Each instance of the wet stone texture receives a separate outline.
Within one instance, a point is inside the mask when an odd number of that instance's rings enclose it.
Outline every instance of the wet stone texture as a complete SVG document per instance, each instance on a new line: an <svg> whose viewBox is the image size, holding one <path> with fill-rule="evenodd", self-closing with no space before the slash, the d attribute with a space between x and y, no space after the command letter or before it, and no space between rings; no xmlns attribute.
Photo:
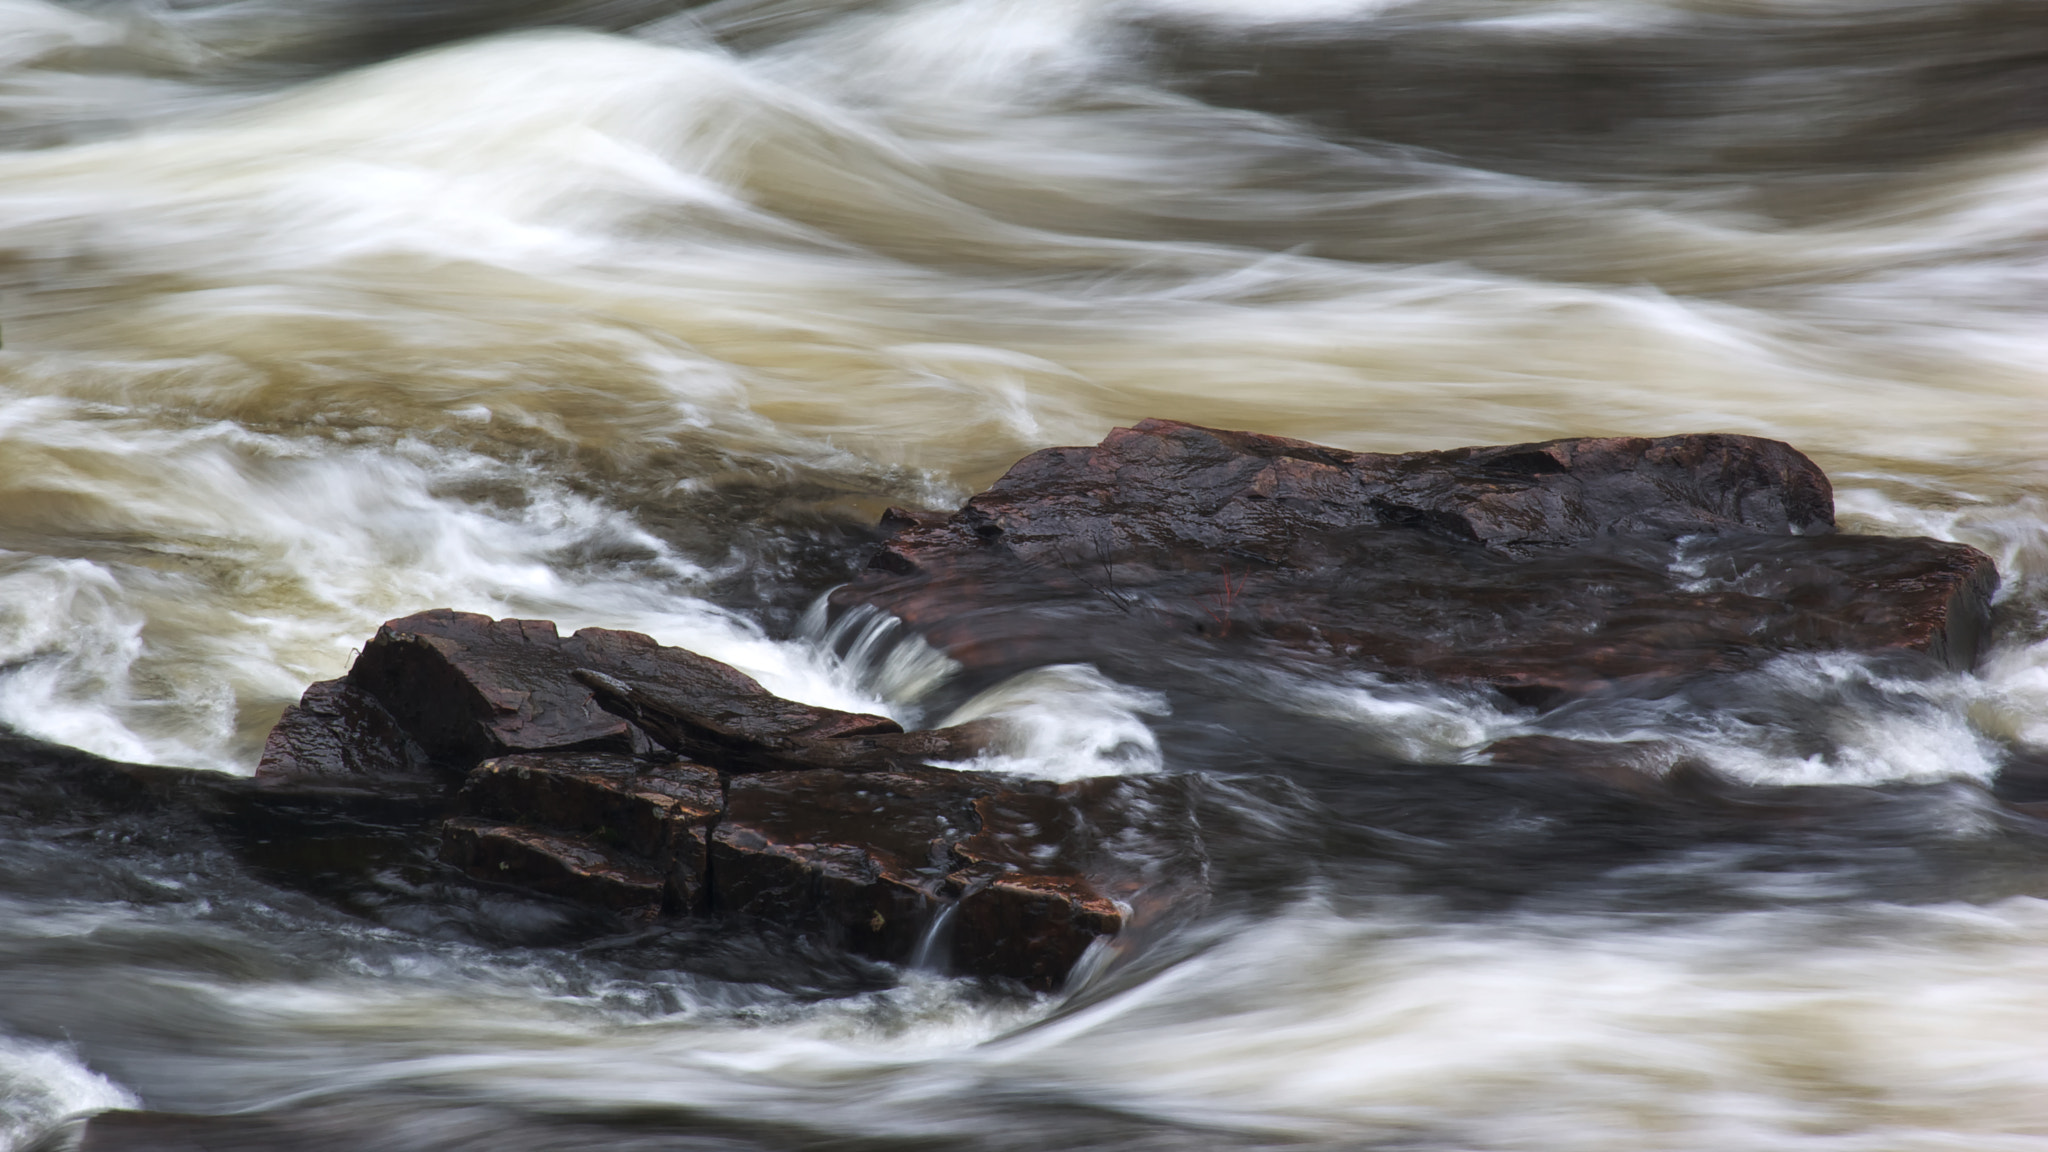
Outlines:
<svg viewBox="0 0 2048 1152"><path fill-rule="evenodd" d="M1092 874L1074 847L1093 835L1088 819L1047 820L1034 857L1031 832L983 822L1011 794L1000 778L932 765L979 755L990 736L984 725L906 733L893 720L784 701L728 665L627 632L589 628L563 638L551 623L437 610L389 622L379 630L345 680L315 685L273 731L258 777L273 791L409 777L461 781L439 823L439 859L481 881L514 886L637 919L669 915L732 915L780 924L877 959L1013 978L1034 988L1054 988L1093 943L1129 928L1123 865Z"/></svg>
<svg viewBox="0 0 2048 1152"><path fill-rule="evenodd" d="M288 707L267 738L259 772L259 778L289 780L321 779L346 782L386 778L415 779L432 774L428 756L375 697L338 679L311 684L297 705Z"/></svg>
<svg viewBox="0 0 2048 1152"><path fill-rule="evenodd" d="M715 891L720 907L767 919L816 924L852 950L892 961L909 961L946 899L942 884L953 863L953 844L976 831L975 799L993 792L997 785L985 775L940 769L879 773L849 773L826 769L735 778L728 794L728 810L714 837L711 852Z"/></svg>
<svg viewBox="0 0 2048 1152"><path fill-rule="evenodd" d="M1812 462L1781 442L1731 435L1588 439L1395 455L1353 453L1275 437L1152 420L1114 431L1097 447L1037 451L953 515L892 511L883 524L895 530L862 578L833 594L840 609L863 605L893 613L967 669L994 675L1049 663L1105 659L1168 636L1325 660L1386 674L1493 686L1518 702L1543 706L1595 693L1659 691L1704 674L1745 670L1785 651L1847 651L1960 670L1973 665L1998 575L1989 557L1960 543L1835 534L1831 485Z"/></svg>
<svg viewBox="0 0 2048 1152"><path fill-rule="evenodd" d="M1997 576L1988 558L1960 544L1836 534L1829 483L1812 463L1784 444L1734 435L1582 440L1389 456L1345 452L1278 438L1148 420L1093 447L1035 452L955 514L890 512L892 535L863 577L834 594L839 608L885 609L981 677L1137 650L1154 639L1490 687L1537 707L1604 692L1651 692L1795 651L1849 651L1933 669L1971 666ZM987 724L906 733L891 719L781 700L736 669L635 633L589 628L564 638L552 623L435 610L385 623L344 680L315 684L272 732L250 801L233 782L183 790L252 830L282 812L310 828L335 804L436 832L440 861L469 875L636 919L695 915L767 923L874 958L1055 988L1079 967L1133 948L1204 907L1209 880L1190 776L1095 778L1060 784L948 767L995 746ZM1521 737L1491 746L1483 757L1513 770L1566 771L1604 786L1692 788L1729 811L1800 812L1793 800L1728 793L1670 747ZM180 790L133 772L108 777L172 795ZM363 799L402 795L404 803L371 812Z"/></svg>
<svg viewBox="0 0 2048 1152"><path fill-rule="evenodd" d="M468 817L455 817L442 822L442 859L482 879L508 883L641 918L653 918L662 908L668 878L644 859L603 845L591 837Z"/></svg>
<svg viewBox="0 0 2048 1152"><path fill-rule="evenodd" d="M471 771L458 798L461 809L472 817L503 822L544 822L547 826L646 862L664 878L666 903L676 910L700 910L704 905L704 883L709 835L725 804L720 779L714 770L684 761L657 762L604 753L526 754L489 759Z"/></svg>
<svg viewBox="0 0 2048 1152"><path fill-rule="evenodd" d="M1017 781L975 800L980 829L952 849L957 868L947 876L948 890L960 893L947 952L957 969L1006 976L1040 987L1056 985L1097 943L1132 946L1145 935L1198 909L1206 897L1206 863L1184 777L1136 778L1093 778L1062 785Z"/></svg>

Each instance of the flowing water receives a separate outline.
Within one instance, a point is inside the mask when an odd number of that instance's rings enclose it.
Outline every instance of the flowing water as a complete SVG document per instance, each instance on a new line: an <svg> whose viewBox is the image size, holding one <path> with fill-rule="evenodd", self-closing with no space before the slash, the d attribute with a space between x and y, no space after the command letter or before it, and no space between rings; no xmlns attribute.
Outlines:
<svg viewBox="0 0 2048 1152"><path fill-rule="evenodd" d="M0 843L0 1148L62 1147L80 1114L121 1107L234 1118L214 1148L1814 1150L2048 1150L2048 826L1997 806L1985 784L2048 740L2048 6L2031 0L667 0L0 0L0 725L123 760L247 772L278 712L392 616L437 606L637 629L744 666L781 693L937 723L942 709L1008 717L1014 737L995 767L1061 778L1108 772L1196 772L1216 906L1138 959L1041 998L714 927L592 939L512 897L403 887L353 905L270 884L199 833L142 819L81 828L7 818ZM886 505L953 506L1032 448L1085 442L1148 415L1392 452L1587 434L1735 431L1789 440L1834 476L1846 528L1969 541L2001 562L2000 638L1976 675L1904 681L1844 658L1787 659L1708 698L1628 702L1540 718L1499 698L1277 667L1047 668L966 700L946 698L946 660L873 618L825 624L809 606L858 567ZM1791 817L1737 823L1469 763L1489 740L1530 732L1672 739L1734 782L1812 785Z"/></svg>

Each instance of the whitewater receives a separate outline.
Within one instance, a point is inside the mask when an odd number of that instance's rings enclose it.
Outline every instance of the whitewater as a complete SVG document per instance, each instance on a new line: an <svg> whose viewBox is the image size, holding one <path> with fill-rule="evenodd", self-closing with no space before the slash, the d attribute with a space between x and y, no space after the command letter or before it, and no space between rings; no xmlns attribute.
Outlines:
<svg viewBox="0 0 2048 1152"><path fill-rule="evenodd" d="M572 942L535 909L405 893L367 913L272 885L204 850L109 830L10 823L0 838L0 1150L55 1152L112 1107L236 1119L228 1147L344 1149L1252 1149L1875 1152L2048 1150L2048 825L2001 806L1988 785L2013 764L2048 764L2048 100L2048 4L1854 0L446 0L0 0L0 726L119 760L249 774L271 724L309 683L339 675L382 620L436 607L637 630L740 666L782 695L924 723L1000 715L1013 735L996 768L1057 779L1109 772L1203 772L1238 797L1239 823L1209 831L1227 898L1139 962L1037 997L758 936L691 930ZM1786 659L1746 678L1724 708L1676 697L1537 714L1492 694L1277 667L1191 667L1155 684L1060 666L955 700L945 658L884 620L825 620L818 597L856 571L885 507L953 508L1032 449L1086 443L1150 415L1390 453L1569 436L1728 431L1787 440L1829 472L1845 530L1965 541L1999 561L1998 638L1975 673L1912 680L1837 656ZM1671 741L1733 781L1853 789L1841 816L1739 845L1684 834L1652 846L1504 785L1432 783L1495 739L1527 733ZM1417 804L1467 813L1425 838L1401 822Z"/></svg>

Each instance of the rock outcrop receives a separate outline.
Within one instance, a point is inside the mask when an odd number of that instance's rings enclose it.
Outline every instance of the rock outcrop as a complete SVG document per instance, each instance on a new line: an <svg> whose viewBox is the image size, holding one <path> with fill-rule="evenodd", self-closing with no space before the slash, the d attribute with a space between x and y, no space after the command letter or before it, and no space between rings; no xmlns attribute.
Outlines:
<svg viewBox="0 0 2048 1152"><path fill-rule="evenodd" d="M1783 651L1849 651L1966 670L1974 661L1997 576L1989 557L1960 543L1835 534L1830 482L1811 461L1780 442L1730 435L1587 439L1397 455L1358 454L1275 437L1151 420L1113 432L1098 446L1037 451L953 515L892 511L883 522L895 531L860 579L833 594L837 608L868 605L896 615L956 662L991 675L1054 662L1097 660L1158 638L1179 637L1318 658L1388 674L1493 686L1517 701L1542 706L1593 693L1659 691L1698 675L1747 669Z"/></svg>
<svg viewBox="0 0 2048 1152"><path fill-rule="evenodd" d="M384 624L344 680L316 683L274 728L257 779L276 792L343 785L376 791L399 779L439 781L453 793L440 824L440 858L482 881L509 884L645 921L662 915L737 915L785 925L874 958L1015 979L1035 988L1056 987L1089 948L1126 931L1137 907L1155 917L1199 902L1200 846L1132 796L1173 793L1172 782L1110 781L1090 790L1033 783L931 764L974 757L987 742L980 726L905 733L893 720L785 701L732 667L633 633L589 628L563 638L551 623L435 610ZM1110 837L1141 844L1174 844L1176 900L1145 899L1133 865L1101 847ZM1036 824L1015 817L1028 806Z"/></svg>
<svg viewBox="0 0 2048 1152"><path fill-rule="evenodd" d="M1997 579L1989 558L1961 544L1836 534L1828 479L1787 445L1736 435L1580 440L1388 456L1345 452L1286 439L1148 420L1095 446L1035 452L955 514L890 512L891 535L863 577L834 593L834 604L891 611L967 668L991 676L1053 662L1112 658L1155 642L1207 645L1232 655L1309 658L1396 675L1485 685L1537 706L1604 692L1655 692L1792 651L1849 651L1938 669L1971 666ZM437 610L384 624L344 679L314 685L271 733L253 799L239 794L223 811L293 811L294 796L394 796L437 829L438 858L483 882L513 885L625 917L722 916L776 924L873 958L1056 987L1092 952L1122 947L1202 906L1208 885L1189 777L1026 781L965 765L992 744L982 724L907 733L892 719L781 700L736 669L643 635ZM1601 745L1526 736L1492 746L1486 757L1516 770L1556 769L1635 791L1678 754L1657 743Z"/></svg>

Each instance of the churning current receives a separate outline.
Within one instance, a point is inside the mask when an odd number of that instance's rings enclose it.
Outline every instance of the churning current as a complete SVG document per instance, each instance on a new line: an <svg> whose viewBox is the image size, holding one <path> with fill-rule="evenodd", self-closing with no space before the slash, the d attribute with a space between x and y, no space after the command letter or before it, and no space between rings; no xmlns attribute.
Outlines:
<svg viewBox="0 0 2048 1152"><path fill-rule="evenodd" d="M0 726L118 760L247 773L280 710L391 618L434 606L638 630L741 666L782 695L936 724L946 661L875 620L828 627L811 607L860 564L885 506L954 507L1026 452L1156 416L1386 452L1600 434L1749 433L1790 441L1829 471L1848 530L1963 540L1999 560L1998 638L1975 674L1907 680L1841 657L1787 658L1700 700L1627 701L1543 716L1494 696L1279 667L1185 666L1130 684L1083 666L1040 670L947 709L1006 716L1017 736L1000 769L1057 778L1116 772L1201 772L1227 818L1203 829L1219 894L1212 911L1132 964L1044 997L859 960L771 933L684 926L590 939L543 906L398 878L346 901L287 888L145 814L88 827L0 812L0 1150L70 1148L89 1113L132 1108L181 1117L210 1149L1368 1149L1560 1152L2008 1152L2048 1149L2048 827L1999 806L1992 779L2048 747L2048 13L2037 0L1025 0L0 0ZM1796 816L1755 834L1619 823L1573 790L1489 777L1475 751L1523 734L1672 741L1734 782L1818 786Z"/></svg>

